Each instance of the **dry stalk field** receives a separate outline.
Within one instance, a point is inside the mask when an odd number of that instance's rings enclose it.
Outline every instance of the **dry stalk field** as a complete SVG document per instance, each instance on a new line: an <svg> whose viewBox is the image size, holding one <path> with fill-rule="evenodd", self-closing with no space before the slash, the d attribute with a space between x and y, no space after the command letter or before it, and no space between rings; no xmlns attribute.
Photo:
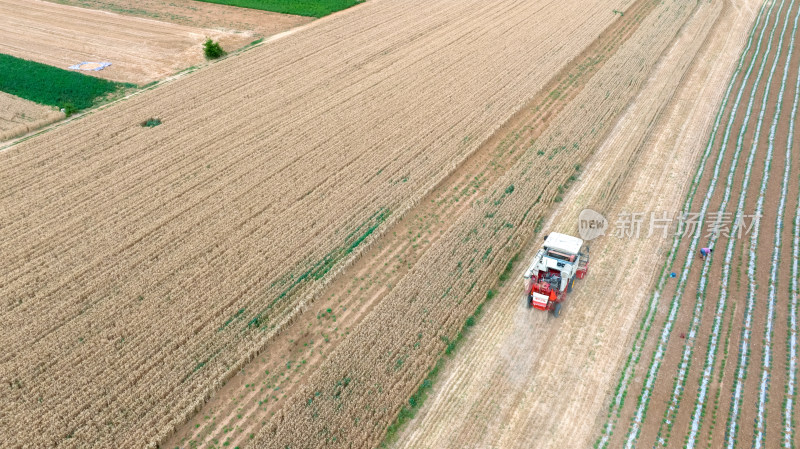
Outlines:
<svg viewBox="0 0 800 449"><path fill-rule="evenodd" d="M40 105L24 99L15 96L0 92L0 142L7 140L40 128L63 118L64 114L52 107Z"/></svg>
<svg viewBox="0 0 800 449"><path fill-rule="evenodd" d="M132 17L115 13L53 3L40 0L1 0L0 5L0 52L64 69L82 62L111 62L111 66L97 72L87 71L80 72L115 81L144 84L157 80L204 61L202 43L208 37L218 40L228 48L238 48L254 40L252 32L234 32L180 25L146 18Z"/></svg>
<svg viewBox="0 0 800 449"><path fill-rule="evenodd" d="M13 447L250 447L263 448L477 447L540 448L587 447L796 447L797 310L800 257L800 184L796 130L800 105L800 0L569 0L435 0L370 0L104 106L0 150L0 419L4 444ZM0 1L0 52L63 67L88 59L115 63L97 75L142 84L203 60L199 43L208 36L234 47L307 21L206 3L154 0ZM592 243L592 269L570 296L560 319L526 307L519 279L546 232L576 233L577 215L587 206L613 220L621 211L695 213L703 225L678 235L620 239L609 234ZM0 93L0 140L62 115ZM709 233L725 216L761 215L744 236ZM707 259L696 257L701 246L716 250Z"/></svg>
<svg viewBox="0 0 800 449"><path fill-rule="evenodd" d="M30 139L0 153L0 253L1 342L0 379L4 389L0 419L10 445L89 447L154 445L164 440L299 313L341 270L468 158L568 62L578 56L618 17L600 2L486 2L456 0L431 3L377 1L315 23L287 38L276 40ZM495 267L523 238L516 228L531 231L541 212L576 169L572 159L584 161L643 82L660 54L695 8L693 1L658 6L585 85L536 142L440 240L447 245L427 253L347 340L293 398L304 401L316 384L327 394L313 403L326 415L333 412L338 381L353 399L339 419L354 415L375 388L368 381L371 348L387 350L376 380L392 400L370 420L387 424L441 345L486 291L480 267ZM296 424L311 420L305 433L293 436L303 443L320 424L293 400L279 416L299 415ZM385 336L353 353L352 377L341 371L342 354L377 331ZM535 200L542 185L532 168L544 163L553 182ZM457 299L465 301L452 307L430 307L429 301ZM400 320L376 325L404 308L408 327ZM399 327L413 339L386 341ZM382 436L375 427L361 438L368 444ZM470 240L495 249L475 255ZM431 263L447 274L433 281ZM347 432L338 443L356 440ZM158 127L141 126L158 117Z"/></svg>
<svg viewBox="0 0 800 449"><path fill-rule="evenodd" d="M463 163L383 233L381 237L316 297L312 305L298 316L272 340L267 343L261 354L237 372L191 420L180 427L163 446L176 447L209 444L245 445L270 417L286 404L286 400L296 391L338 345L402 279L427 250L433 247L455 220L469 208L474 200L488 193L497 179L524 154L532 139L538 138L548 126L550 120L569 104L593 76L632 34L655 5L654 1L637 1L626 10L624 20L617 20L554 78L526 105Z"/></svg>
<svg viewBox="0 0 800 449"><path fill-rule="evenodd" d="M496 282L495 275L536 231L544 213L609 132L616 120L647 81L660 57L700 6L697 2L659 2L637 29L565 108L555 117L550 125L509 170L494 183L488 194L479 196L399 282L290 398L287 404L256 437L256 447L373 447L380 443L388 426L462 327Z"/></svg>

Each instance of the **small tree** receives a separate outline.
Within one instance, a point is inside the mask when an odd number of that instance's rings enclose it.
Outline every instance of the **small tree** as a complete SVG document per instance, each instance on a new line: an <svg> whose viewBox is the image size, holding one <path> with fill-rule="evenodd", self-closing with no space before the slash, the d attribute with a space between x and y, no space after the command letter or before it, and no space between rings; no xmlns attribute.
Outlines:
<svg viewBox="0 0 800 449"><path fill-rule="evenodd" d="M206 59L217 59L227 54L222 48L218 42L216 42L209 38L207 38L203 45L204 52Z"/></svg>
<svg viewBox="0 0 800 449"><path fill-rule="evenodd" d="M65 102L61 104L61 111L66 115L64 116L69 117L75 113L78 112L78 108L74 106L74 104L70 102Z"/></svg>

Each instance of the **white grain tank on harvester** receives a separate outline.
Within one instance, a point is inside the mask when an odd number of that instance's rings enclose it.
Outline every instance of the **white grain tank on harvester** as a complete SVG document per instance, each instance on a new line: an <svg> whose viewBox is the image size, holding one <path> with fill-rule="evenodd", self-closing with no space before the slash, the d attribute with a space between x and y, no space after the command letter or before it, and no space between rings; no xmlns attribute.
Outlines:
<svg viewBox="0 0 800 449"><path fill-rule="evenodd" d="M543 246L536 254L524 275L525 289L529 306L541 310L552 311L554 316L558 317L562 303L566 296L572 289L575 278L583 279L587 273L589 259L588 246L584 247L584 241L579 238L554 232L546 236Z"/></svg>

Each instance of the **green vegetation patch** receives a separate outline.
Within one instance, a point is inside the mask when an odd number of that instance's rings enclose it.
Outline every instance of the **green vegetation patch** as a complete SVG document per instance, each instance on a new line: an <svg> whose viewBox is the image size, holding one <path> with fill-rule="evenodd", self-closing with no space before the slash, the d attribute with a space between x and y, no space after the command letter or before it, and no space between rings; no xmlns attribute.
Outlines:
<svg viewBox="0 0 800 449"><path fill-rule="evenodd" d="M0 53L0 90L7 93L41 104L63 108L68 114L75 111L88 108L94 105L97 100L124 87L133 87L133 84L123 84L96 78L76 72L70 71Z"/></svg>
<svg viewBox="0 0 800 449"><path fill-rule="evenodd" d="M334 12L342 10L363 2L365 0L198 0L210 3L221 4L254 9L270 11L280 13L312 17L322 17L330 14Z"/></svg>
<svg viewBox="0 0 800 449"><path fill-rule="evenodd" d="M162 122L159 118L151 118L141 123L141 126L151 128L159 125L163 123Z"/></svg>
<svg viewBox="0 0 800 449"><path fill-rule="evenodd" d="M307 281L318 280L322 279L336 264L355 250L392 214L388 208L382 208L344 238L344 244L325 255L322 260L317 261L314 265L297 276L291 274L276 283L289 285L262 311L247 323L246 329L257 328L265 328L268 323L268 312L280 301L290 295L295 288Z"/></svg>

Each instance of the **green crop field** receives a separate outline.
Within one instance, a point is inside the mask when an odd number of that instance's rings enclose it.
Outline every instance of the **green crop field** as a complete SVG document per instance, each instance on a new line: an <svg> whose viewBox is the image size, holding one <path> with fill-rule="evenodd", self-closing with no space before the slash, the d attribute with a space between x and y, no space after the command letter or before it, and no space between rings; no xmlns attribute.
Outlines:
<svg viewBox="0 0 800 449"><path fill-rule="evenodd" d="M342 10L363 2L365 0L199 0L208 2L269 11L281 13L313 17L322 17L337 11Z"/></svg>
<svg viewBox="0 0 800 449"><path fill-rule="evenodd" d="M55 106L71 111L89 108L99 99L124 87L133 87L133 85L117 83L89 76L81 73L70 71L0 53L0 90L7 93L41 104Z"/></svg>

